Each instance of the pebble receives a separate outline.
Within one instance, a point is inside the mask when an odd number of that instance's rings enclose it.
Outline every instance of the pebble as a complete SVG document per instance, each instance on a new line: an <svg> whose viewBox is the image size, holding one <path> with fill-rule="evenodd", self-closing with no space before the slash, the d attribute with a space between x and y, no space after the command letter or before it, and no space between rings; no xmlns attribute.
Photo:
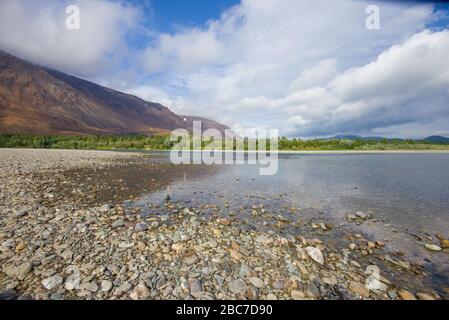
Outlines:
<svg viewBox="0 0 449 320"><path fill-rule="evenodd" d="M249 277L248 279L252 285L256 287L257 288L263 288L264 286L264 281L257 277Z"/></svg>
<svg viewBox="0 0 449 320"><path fill-rule="evenodd" d="M306 247L306 251L309 257L313 260L321 265L325 264L324 263L324 258L320 249L313 247Z"/></svg>
<svg viewBox="0 0 449 320"><path fill-rule="evenodd" d="M406 290L402 289L398 291L398 293L399 297L403 300L416 300L416 297L410 292Z"/></svg>
<svg viewBox="0 0 449 320"><path fill-rule="evenodd" d="M426 248L431 251L436 251L434 252L442 251L442 248L434 244L425 244L425 248Z"/></svg>
<svg viewBox="0 0 449 320"><path fill-rule="evenodd" d="M149 298L150 296L150 291L146 286L144 283L140 282L132 291L130 295L130 298L133 300L145 300Z"/></svg>
<svg viewBox="0 0 449 320"><path fill-rule="evenodd" d="M235 279L237 280L233 280L228 283L228 289L233 293L239 295L244 295L246 292L248 288L248 287L244 280L240 279Z"/></svg>
<svg viewBox="0 0 449 320"><path fill-rule="evenodd" d="M145 223L139 223L135 225L135 230L138 232L140 232L148 230L148 225Z"/></svg>
<svg viewBox="0 0 449 320"><path fill-rule="evenodd" d="M101 283L101 291L105 292L109 292L111 289L113 285L111 281L107 280L102 280Z"/></svg>
<svg viewBox="0 0 449 320"><path fill-rule="evenodd" d="M58 275L54 275L54 276L47 278L42 281L42 285L48 290L52 290L58 287L62 284L63 280L63 278L62 277Z"/></svg>
<svg viewBox="0 0 449 320"><path fill-rule="evenodd" d="M425 293L417 293L416 296L419 300L435 300L435 298Z"/></svg>
<svg viewBox="0 0 449 320"><path fill-rule="evenodd" d="M126 293L132 289L132 285L128 282L125 282L115 289L115 295L121 295Z"/></svg>
<svg viewBox="0 0 449 320"><path fill-rule="evenodd" d="M354 293L365 298L369 297L369 291L361 284L357 282L353 281L352 280L349 284L349 289Z"/></svg>

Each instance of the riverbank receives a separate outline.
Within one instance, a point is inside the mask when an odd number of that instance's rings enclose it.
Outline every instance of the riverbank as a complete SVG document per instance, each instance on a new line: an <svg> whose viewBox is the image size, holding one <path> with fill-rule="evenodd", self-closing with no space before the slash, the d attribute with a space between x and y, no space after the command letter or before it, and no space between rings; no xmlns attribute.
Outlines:
<svg viewBox="0 0 449 320"><path fill-rule="evenodd" d="M415 277L422 277L427 271L421 266L386 254L383 239L365 239L361 234L353 234L350 245L342 248L329 241L325 235L337 227L325 222L296 221L275 213L268 215L263 207L252 208L254 218L263 216L278 230L287 230L300 224L309 224L316 233L302 235L250 229L244 222L230 213L211 214L203 208L174 202L169 198L156 206L157 214L140 215L138 210L127 210L127 204L156 184L159 190L171 181L163 179L167 166L151 161L142 154L86 151L0 149L0 289L2 298L39 299L334 299L438 299L443 297L430 288L402 284L395 275L405 272ZM369 215L355 213L348 216L348 221L360 223L370 219ZM102 181L92 189L89 182L97 179ZM377 266L382 270L380 278L374 277ZM389 265L389 272L383 272L385 263ZM121 197L110 197L119 190ZM440 246L447 244L442 238ZM157 180L165 180L160 185Z"/></svg>

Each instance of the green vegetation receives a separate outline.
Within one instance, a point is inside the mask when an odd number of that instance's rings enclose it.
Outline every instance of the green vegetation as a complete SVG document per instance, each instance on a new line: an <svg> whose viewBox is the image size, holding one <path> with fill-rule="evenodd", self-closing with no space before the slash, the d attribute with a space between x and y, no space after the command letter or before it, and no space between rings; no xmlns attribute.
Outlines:
<svg viewBox="0 0 449 320"><path fill-rule="evenodd" d="M36 148L59 149L109 150L166 150L170 149L174 146L175 142L171 142L169 136L165 135L144 136L140 135L118 136L39 136L19 134L5 134L0 136L0 148ZM420 140L385 139L383 140L365 140L361 139L349 140L344 139L340 140L325 140L317 139L313 140L289 139L283 137L278 140L279 150L288 150L295 151L308 150L312 151L327 150L439 150L449 150L449 144L444 144ZM206 146L210 141L203 141L202 146ZM249 144L245 141L245 150Z"/></svg>

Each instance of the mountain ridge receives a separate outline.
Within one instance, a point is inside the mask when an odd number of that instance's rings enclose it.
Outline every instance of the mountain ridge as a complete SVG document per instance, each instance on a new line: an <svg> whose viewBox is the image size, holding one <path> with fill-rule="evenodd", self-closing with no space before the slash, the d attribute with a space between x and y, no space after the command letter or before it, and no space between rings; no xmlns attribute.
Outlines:
<svg viewBox="0 0 449 320"><path fill-rule="evenodd" d="M1 50L0 53L0 133L21 133L53 135L92 135L165 134L179 128L192 131L192 122L189 117L177 115L168 108L158 103L150 102L129 94L123 93L65 73L25 61ZM228 127L212 120L204 119L202 130L214 128L224 132Z"/></svg>

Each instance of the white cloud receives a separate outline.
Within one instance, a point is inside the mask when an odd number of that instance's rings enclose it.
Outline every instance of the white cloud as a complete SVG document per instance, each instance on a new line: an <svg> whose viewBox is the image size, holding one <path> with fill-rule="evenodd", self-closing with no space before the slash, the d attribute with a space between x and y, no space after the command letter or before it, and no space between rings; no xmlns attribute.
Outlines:
<svg viewBox="0 0 449 320"><path fill-rule="evenodd" d="M79 75L94 76L108 68L110 64L120 59L127 50L123 40L126 34L138 20L138 11L132 7L119 2L94 0L53 1L35 0L31 1L21 0L1 0L0 5L0 48L22 58L57 69ZM80 7L80 30L70 30L66 28L65 21L67 16L65 9L70 4L74 4Z"/></svg>
<svg viewBox="0 0 449 320"><path fill-rule="evenodd" d="M426 29L426 23L435 20L437 15L430 4L376 3L380 8L380 30L367 30L365 24L367 3L362 1L317 1L312 5L306 0L244 0L241 4L225 12L219 20L209 22L203 27L187 28L171 35L161 34L156 42L147 48L143 57L147 72L167 72L162 81L164 86L179 89L185 110L192 114L205 115L221 121L225 114L229 123L237 132L239 128L278 127L283 134L308 135L328 134L349 130L360 132L418 119L442 111L441 105L444 101L440 85L424 87L422 80L436 81L436 70L443 71L447 66L437 62L441 54L449 55L449 50L443 45L437 46L434 39L445 40L446 34L421 33L407 41L409 37ZM420 109L420 105L430 103L429 99L441 106L413 113L409 109ZM433 91L438 97L427 94ZM403 46L394 46L406 41Z"/></svg>

